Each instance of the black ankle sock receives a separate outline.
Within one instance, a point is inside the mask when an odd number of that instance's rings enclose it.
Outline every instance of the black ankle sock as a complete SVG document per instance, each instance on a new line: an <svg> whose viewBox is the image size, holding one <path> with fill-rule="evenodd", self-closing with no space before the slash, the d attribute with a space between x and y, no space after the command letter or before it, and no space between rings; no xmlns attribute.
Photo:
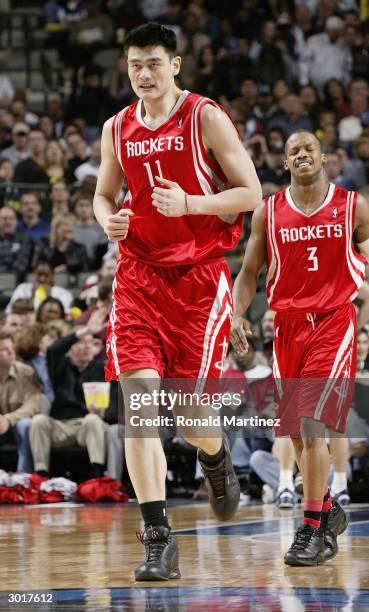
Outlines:
<svg viewBox="0 0 369 612"><path fill-rule="evenodd" d="M166 501L154 501L152 502L147 502L140 504L140 508L144 522L146 528L150 526L157 526L162 525L169 528L169 523L166 514Z"/></svg>
<svg viewBox="0 0 369 612"><path fill-rule="evenodd" d="M321 512L315 511L311 511L309 510L304 512L303 514L304 518L312 519L315 521L321 521Z"/></svg>
<svg viewBox="0 0 369 612"><path fill-rule="evenodd" d="M89 474L91 479L99 478L104 476L105 468L106 467L102 464L96 463L91 463L90 465Z"/></svg>
<svg viewBox="0 0 369 612"><path fill-rule="evenodd" d="M222 445L220 449L217 453L213 455L209 455L202 450L200 448L199 455L199 459L205 464L210 466L214 466L218 464L224 459L225 455L225 450L224 443L222 443Z"/></svg>
<svg viewBox="0 0 369 612"><path fill-rule="evenodd" d="M43 477L49 476L49 472L45 470L39 470L38 469L37 474Z"/></svg>

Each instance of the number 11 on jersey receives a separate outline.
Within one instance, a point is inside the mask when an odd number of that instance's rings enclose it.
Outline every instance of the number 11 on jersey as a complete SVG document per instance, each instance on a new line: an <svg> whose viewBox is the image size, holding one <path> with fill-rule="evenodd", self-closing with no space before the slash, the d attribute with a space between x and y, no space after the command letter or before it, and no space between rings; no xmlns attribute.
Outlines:
<svg viewBox="0 0 369 612"><path fill-rule="evenodd" d="M148 176L149 182L151 187L155 187L155 183L154 176L159 176L163 178L162 172L159 160L156 160L153 165L157 167L155 168L154 169L154 173L149 162L144 162L144 165L146 169Z"/></svg>
<svg viewBox="0 0 369 612"><path fill-rule="evenodd" d="M308 247L307 250L310 254L307 260L312 262L312 265L306 270L310 271L318 271L318 257L316 256L317 248L318 247Z"/></svg>

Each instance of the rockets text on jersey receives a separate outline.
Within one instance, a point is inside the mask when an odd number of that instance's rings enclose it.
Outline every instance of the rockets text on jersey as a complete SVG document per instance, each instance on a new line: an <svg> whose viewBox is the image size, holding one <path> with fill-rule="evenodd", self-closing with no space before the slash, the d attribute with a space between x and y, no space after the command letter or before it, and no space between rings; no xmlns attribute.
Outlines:
<svg viewBox="0 0 369 612"><path fill-rule="evenodd" d="M152 204L152 189L158 184L154 177L159 176L178 183L188 195L212 194L227 188L227 180L217 162L209 156L203 144L201 130L201 112L206 104L219 105L208 99L184 90L167 119L156 129L149 128L142 119L142 100L135 103L119 112L114 119L112 131L115 154L125 174L128 187L123 207L130 207L134 213L130 220L130 228L127 238L119 243L119 249L122 255L153 265L162 266L172 266L204 263L221 259L226 251L234 247L240 238L242 230L242 214L222 216L208 215L190 215L173 218L162 216Z"/></svg>

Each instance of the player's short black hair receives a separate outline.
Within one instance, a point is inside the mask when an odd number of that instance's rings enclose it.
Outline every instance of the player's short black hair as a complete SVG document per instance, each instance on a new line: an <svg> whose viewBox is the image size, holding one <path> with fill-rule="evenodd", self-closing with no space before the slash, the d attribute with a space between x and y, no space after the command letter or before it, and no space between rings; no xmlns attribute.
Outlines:
<svg viewBox="0 0 369 612"><path fill-rule="evenodd" d="M174 56L177 49L177 41L175 33L172 30L157 23L149 22L134 29L128 32L123 43L123 47L126 54L128 51L129 47L134 46L141 48L152 46L163 46L170 56Z"/></svg>

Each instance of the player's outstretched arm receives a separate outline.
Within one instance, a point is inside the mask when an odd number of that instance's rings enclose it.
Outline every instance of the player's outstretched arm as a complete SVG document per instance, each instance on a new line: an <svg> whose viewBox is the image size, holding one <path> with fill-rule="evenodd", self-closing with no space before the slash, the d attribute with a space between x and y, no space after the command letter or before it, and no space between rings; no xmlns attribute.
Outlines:
<svg viewBox="0 0 369 612"><path fill-rule="evenodd" d="M129 226L129 217L133 215L131 209L124 209L118 210L117 203L120 194L124 176L122 169L115 155L112 137L112 131L113 117L105 122L103 129L101 145L101 163L99 171L93 205L96 218L110 240L115 242L126 238Z"/></svg>
<svg viewBox="0 0 369 612"><path fill-rule="evenodd" d="M264 208L264 202L254 211L252 222L251 235L248 241L242 267L236 279L233 290L233 316L231 334L231 341L236 351L242 355L248 351L247 334L248 330L246 322L243 316L246 310L250 305L255 295L257 286L257 281L260 270L267 258L266 233L265 229Z"/></svg>

